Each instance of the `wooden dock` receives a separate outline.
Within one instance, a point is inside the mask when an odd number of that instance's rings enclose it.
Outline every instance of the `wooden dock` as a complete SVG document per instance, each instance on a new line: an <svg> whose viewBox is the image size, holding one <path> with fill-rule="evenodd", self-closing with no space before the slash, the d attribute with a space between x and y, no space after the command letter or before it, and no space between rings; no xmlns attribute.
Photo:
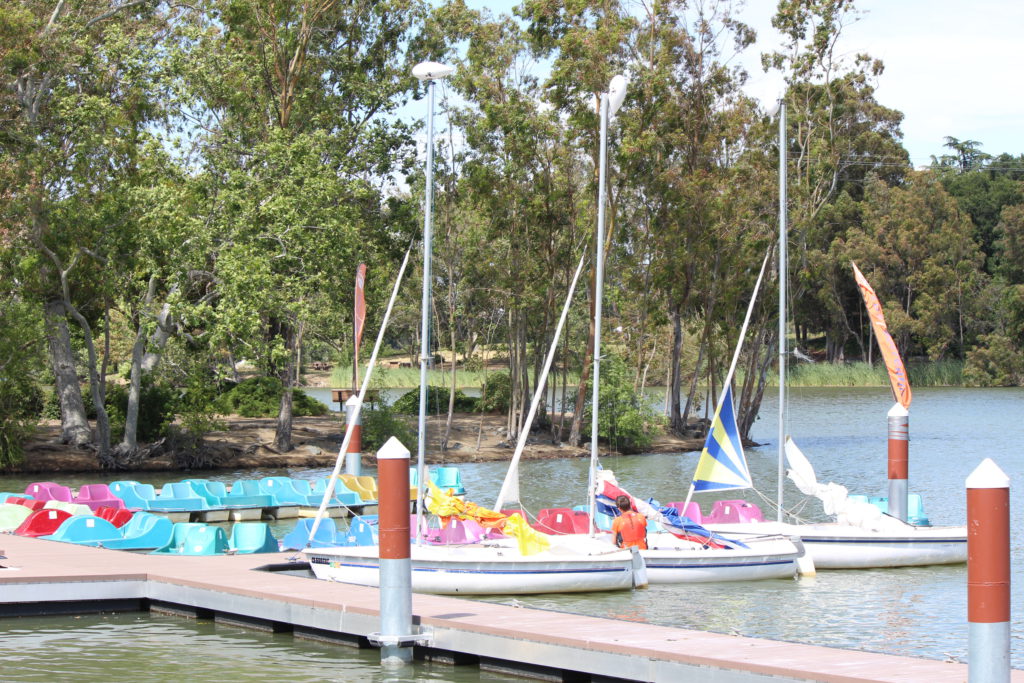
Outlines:
<svg viewBox="0 0 1024 683"><path fill-rule="evenodd" d="M428 595L414 595L413 612L425 644L416 648L416 658L447 660L456 665L475 665L557 680L699 681L713 683L785 681L938 683L967 681L967 665L717 634ZM0 534L0 591L0 617L116 610L164 610L370 648L367 636L379 630L378 589L319 581L256 568L285 565L296 553L208 557L181 557L142 555ZM1024 671L1014 670L1011 681L1024 683Z"/></svg>

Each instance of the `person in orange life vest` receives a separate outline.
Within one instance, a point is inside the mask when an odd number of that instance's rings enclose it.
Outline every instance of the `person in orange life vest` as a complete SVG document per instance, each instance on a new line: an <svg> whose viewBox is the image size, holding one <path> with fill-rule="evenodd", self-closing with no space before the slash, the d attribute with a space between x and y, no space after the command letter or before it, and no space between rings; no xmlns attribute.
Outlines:
<svg viewBox="0 0 1024 683"><path fill-rule="evenodd" d="M646 529L648 521L639 513L632 510L629 498L623 494L616 498L616 504L620 511L620 515L613 520L612 527L615 543L618 547L623 548L635 547L642 550L647 548Z"/></svg>

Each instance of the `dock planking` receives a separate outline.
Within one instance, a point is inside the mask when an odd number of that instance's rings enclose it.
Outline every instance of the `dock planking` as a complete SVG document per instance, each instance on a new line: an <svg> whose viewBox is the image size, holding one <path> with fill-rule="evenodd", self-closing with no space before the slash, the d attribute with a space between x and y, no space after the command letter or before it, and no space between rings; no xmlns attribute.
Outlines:
<svg viewBox="0 0 1024 683"><path fill-rule="evenodd" d="M967 668L964 664L772 641L428 595L414 595L414 618L429 643L416 649L416 657L448 660L548 676L657 681L699 680L712 682L771 681L813 681L848 683L875 681L899 683L967 681ZM151 556L13 536L4 538L4 570L0 570L0 615L60 613L106 609L161 609L211 617L259 628L368 646L367 635L380 630L378 589L319 581L256 568L286 564L296 553L202 557ZM1010 680L1024 683L1024 671L1014 670Z"/></svg>

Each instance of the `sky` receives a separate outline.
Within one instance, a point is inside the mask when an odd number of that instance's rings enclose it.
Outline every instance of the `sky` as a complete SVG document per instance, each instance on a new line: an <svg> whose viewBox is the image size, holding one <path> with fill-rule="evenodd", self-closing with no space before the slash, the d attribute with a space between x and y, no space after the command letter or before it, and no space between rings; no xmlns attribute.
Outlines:
<svg viewBox="0 0 1024 683"><path fill-rule="evenodd" d="M885 62L885 71L877 82L876 99L883 105L904 112L903 141L914 167L929 165L931 158L949 152L943 146L946 136L981 142L983 151L995 155L1006 152L1016 156L1024 153L1024 88L1020 87L1018 72L1024 67L1024 0L857 0L858 20L845 28L839 51L851 56L864 52ZM760 54L779 47L779 37L770 24L777 0L748 0L739 17L758 32L758 41L743 59L750 76L746 90L769 108L781 93L782 81L778 74L765 74L760 66ZM486 7L495 12L507 12L518 3L507 0L468 0L472 8Z"/></svg>
<svg viewBox="0 0 1024 683"><path fill-rule="evenodd" d="M903 142L915 167L929 165L931 156L949 152L943 146L946 136L981 142L983 151L995 155L1006 152L1016 156L1024 153L1024 93L1017 75L1024 63L1024 3L1017 0L859 0L856 5L861 14L856 22L845 28L839 49L851 56L862 51L885 62L885 70L877 83L876 98L881 104L903 112ZM769 23L776 4L774 0L750 0L740 17L758 32L757 55L779 44L779 37ZM754 54L747 67L750 75L747 91L765 102L777 99L782 82L776 74L764 74Z"/></svg>

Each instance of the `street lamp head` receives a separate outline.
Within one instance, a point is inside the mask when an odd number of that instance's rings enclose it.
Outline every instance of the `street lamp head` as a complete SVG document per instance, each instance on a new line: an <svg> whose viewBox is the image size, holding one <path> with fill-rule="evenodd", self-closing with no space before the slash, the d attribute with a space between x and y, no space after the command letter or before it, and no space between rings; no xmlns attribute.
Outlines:
<svg viewBox="0 0 1024 683"><path fill-rule="evenodd" d="M429 62L422 62L413 67L412 73L417 78L422 81L436 80L446 78L454 72L454 67L445 64Z"/></svg>
<svg viewBox="0 0 1024 683"><path fill-rule="evenodd" d="M623 103L626 94L627 80L621 75L616 75L610 82L608 97L609 116L614 116Z"/></svg>

